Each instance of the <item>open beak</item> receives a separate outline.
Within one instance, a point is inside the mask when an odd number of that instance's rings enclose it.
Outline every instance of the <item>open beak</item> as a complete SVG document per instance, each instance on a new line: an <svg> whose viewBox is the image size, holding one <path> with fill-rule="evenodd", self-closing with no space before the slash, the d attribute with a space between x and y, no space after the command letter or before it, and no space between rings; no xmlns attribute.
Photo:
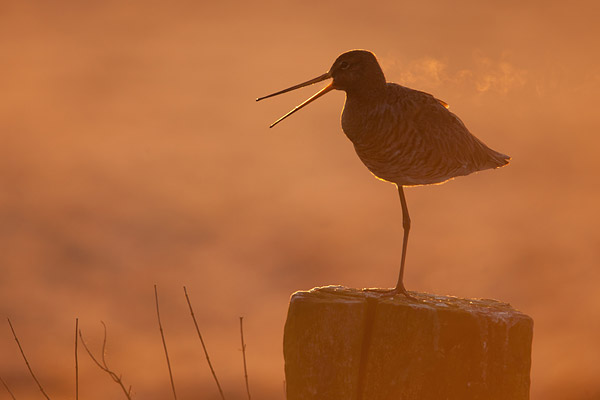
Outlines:
<svg viewBox="0 0 600 400"><path fill-rule="evenodd" d="M326 86L314 95L299 105L270 125L270 129L271 128L292 114L304 107L333 89L333 81ZM269 95L255 99L258 101L275 96L307 86L323 81L327 79L331 78L331 74L328 72L320 76L310 80Z"/></svg>

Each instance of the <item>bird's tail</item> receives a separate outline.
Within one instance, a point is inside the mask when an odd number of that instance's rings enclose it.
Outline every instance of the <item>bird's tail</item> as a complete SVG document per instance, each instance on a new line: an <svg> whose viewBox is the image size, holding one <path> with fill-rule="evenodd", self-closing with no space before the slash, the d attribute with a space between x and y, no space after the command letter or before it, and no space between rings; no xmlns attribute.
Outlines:
<svg viewBox="0 0 600 400"><path fill-rule="evenodd" d="M490 162L490 168L498 168L507 165L511 159L511 157L502 153L489 149L491 150L491 157L489 158Z"/></svg>

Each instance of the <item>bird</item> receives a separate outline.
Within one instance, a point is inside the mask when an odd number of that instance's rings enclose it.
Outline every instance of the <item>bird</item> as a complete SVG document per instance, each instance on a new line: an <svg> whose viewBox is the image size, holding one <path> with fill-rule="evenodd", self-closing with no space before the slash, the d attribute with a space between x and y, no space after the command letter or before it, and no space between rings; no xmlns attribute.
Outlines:
<svg viewBox="0 0 600 400"><path fill-rule="evenodd" d="M401 204L403 233L402 249L398 279L395 288L383 292L388 296L402 295L413 298L404 286L404 274L409 233L411 224L404 188L423 185L440 184L459 176L464 176L479 171L498 168L509 164L510 157L487 146L472 134L458 117L450 111L448 104L430 94L387 81L374 53L361 49L348 51L339 55L326 73L307 81L256 99L256 102L323 81L331 79L330 83L311 97L271 124L270 128L332 90L343 90L346 96L341 118L342 130L352 143L360 160L376 178L396 185Z"/></svg>

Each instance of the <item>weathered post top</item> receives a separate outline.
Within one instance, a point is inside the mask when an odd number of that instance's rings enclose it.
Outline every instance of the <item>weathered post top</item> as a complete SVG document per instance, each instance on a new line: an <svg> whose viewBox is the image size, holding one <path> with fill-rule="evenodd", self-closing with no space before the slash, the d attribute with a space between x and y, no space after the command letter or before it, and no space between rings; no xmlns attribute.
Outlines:
<svg viewBox="0 0 600 400"><path fill-rule="evenodd" d="M529 379L533 322L530 317L512 308L509 304L487 299L468 299L411 292L415 300L400 296L385 298L373 291L331 286L293 293L291 298L284 336L284 352L288 400L313 399L368 399L437 400L441 399L524 400L529 398Z"/></svg>

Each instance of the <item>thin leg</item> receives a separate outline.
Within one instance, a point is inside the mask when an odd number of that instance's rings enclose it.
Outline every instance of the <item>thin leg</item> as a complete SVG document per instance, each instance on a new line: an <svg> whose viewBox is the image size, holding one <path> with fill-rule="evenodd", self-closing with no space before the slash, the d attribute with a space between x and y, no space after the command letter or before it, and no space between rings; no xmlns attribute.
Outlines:
<svg viewBox="0 0 600 400"><path fill-rule="evenodd" d="M377 289L372 290L384 297L391 297L397 294L401 294L412 300L417 300L415 297L411 296L405 288L403 282L406 254L408 239L411 223L405 196L401 185L397 185L399 195L402 207L403 225L404 234L403 239L401 262L399 275L397 284L394 289L386 290Z"/></svg>
<svg viewBox="0 0 600 400"><path fill-rule="evenodd" d="M407 297L411 297L406 290L404 286L403 282L406 254L408 239L411 223L406 200L403 190L403 185L397 185L402 208L403 224L403 228L404 232L402 250L401 263L399 275L397 284L394 290L395 293L401 293L407 296Z"/></svg>

